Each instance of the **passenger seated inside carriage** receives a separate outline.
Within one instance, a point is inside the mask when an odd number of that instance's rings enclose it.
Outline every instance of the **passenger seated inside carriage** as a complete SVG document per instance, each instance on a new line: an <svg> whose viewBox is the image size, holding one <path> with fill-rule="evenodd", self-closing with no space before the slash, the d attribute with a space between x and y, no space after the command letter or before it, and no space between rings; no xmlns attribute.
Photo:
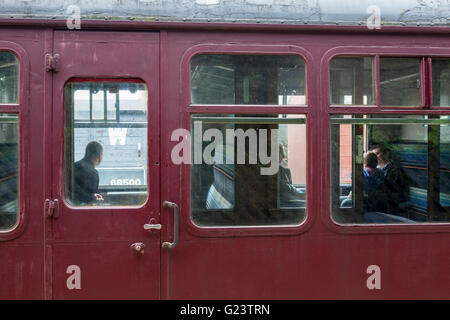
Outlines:
<svg viewBox="0 0 450 320"><path fill-rule="evenodd" d="M364 211L382 211L384 207L384 201L386 201L386 198L384 194L384 190L385 176L383 171L378 166L379 161L376 153L370 151L364 154L363 182L364 194ZM351 190L347 197L343 197L343 199L341 203L341 207L352 207L352 194Z"/></svg>
<svg viewBox="0 0 450 320"><path fill-rule="evenodd" d="M279 146L279 161L278 180L279 204L280 208L294 208L305 207L305 195L303 191L295 186L292 182L291 170L288 165L287 156L287 147L281 143ZM228 168L228 170L224 170L222 165L222 171L216 167L213 181L207 195L206 204L206 209L218 209L231 208L233 207L234 189L233 183L227 182L226 175L223 171L228 171L228 176L230 175L234 176L234 169ZM229 186L225 188L224 186Z"/></svg>
<svg viewBox="0 0 450 320"><path fill-rule="evenodd" d="M364 156L363 180L364 200L364 220L367 222L385 222L386 217L393 216L405 217L408 215L409 201L409 187L408 178L402 167L392 159L390 149L375 144ZM341 207L352 207L352 192L346 197L342 197ZM395 221L395 217L387 219ZM376 220L378 216L380 221Z"/></svg>
<svg viewBox="0 0 450 320"><path fill-rule="evenodd" d="M340 117L332 127L333 140L331 154L335 161L331 163L332 219L339 223L410 223L447 222L450 218L450 188L448 183L450 176L450 128L447 118L442 116L430 118L418 117L397 117L387 116L388 120L381 118L367 118L362 120L355 118L355 122L368 123L348 125L349 120ZM367 184L368 158L363 163L363 158L358 151L366 148L377 155L377 167L383 174L383 183L373 190Z"/></svg>

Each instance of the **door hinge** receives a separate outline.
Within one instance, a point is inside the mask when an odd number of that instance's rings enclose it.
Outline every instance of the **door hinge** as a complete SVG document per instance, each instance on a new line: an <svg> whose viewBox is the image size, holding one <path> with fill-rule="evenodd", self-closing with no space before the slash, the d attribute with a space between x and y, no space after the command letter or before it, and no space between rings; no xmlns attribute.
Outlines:
<svg viewBox="0 0 450 320"><path fill-rule="evenodd" d="M45 55L45 68L46 72L58 72L59 61L60 55L58 54L51 54L49 53Z"/></svg>

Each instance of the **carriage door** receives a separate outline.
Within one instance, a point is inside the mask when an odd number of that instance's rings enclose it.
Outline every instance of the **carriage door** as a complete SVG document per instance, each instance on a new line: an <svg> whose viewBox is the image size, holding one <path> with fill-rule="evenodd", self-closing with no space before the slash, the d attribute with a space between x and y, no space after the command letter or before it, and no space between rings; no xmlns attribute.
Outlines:
<svg viewBox="0 0 450 320"><path fill-rule="evenodd" d="M90 32L58 31L54 33L54 46L53 55L48 57L48 67L53 69L53 89L52 142L52 175L53 187L51 199L46 199L46 213L52 227L50 243L52 264L51 276L53 299L158 299L160 294L160 235L159 154L159 90L158 85L159 33Z"/></svg>

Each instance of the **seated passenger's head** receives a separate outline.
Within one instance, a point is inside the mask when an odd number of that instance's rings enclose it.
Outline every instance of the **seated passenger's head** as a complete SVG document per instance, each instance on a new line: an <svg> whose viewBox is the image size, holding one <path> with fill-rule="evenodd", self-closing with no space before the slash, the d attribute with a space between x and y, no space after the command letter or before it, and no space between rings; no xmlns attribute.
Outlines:
<svg viewBox="0 0 450 320"><path fill-rule="evenodd" d="M364 165L365 167L376 168L378 164L378 159L377 155L373 152L369 151L370 152L365 153L364 158Z"/></svg>
<svg viewBox="0 0 450 320"><path fill-rule="evenodd" d="M377 155L378 159L381 163L387 163L390 159L390 150L386 147L379 145L374 145L371 150L371 151Z"/></svg>
<svg viewBox="0 0 450 320"><path fill-rule="evenodd" d="M288 168L286 167L288 167L287 156L288 158L287 146L285 142L281 142L279 145L279 160L280 166Z"/></svg>
<svg viewBox="0 0 450 320"><path fill-rule="evenodd" d="M103 148L101 144L95 141L90 141L86 147L85 154L85 158L89 160L93 163L94 166L98 166L101 163L103 154Z"/></svg>

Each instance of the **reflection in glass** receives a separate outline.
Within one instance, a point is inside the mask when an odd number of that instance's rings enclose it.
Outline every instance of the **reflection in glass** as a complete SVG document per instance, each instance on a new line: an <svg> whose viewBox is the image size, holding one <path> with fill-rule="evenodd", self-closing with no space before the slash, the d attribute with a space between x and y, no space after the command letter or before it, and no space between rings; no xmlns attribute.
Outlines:
<svg viewBox="0 0 450 320"><path fill-rule="evenodd" d="M65 139L66 199L73 205L94 205L99 206L112 205L141 205L147 198L147 89L144 83L131 81L125 82L100 82L76 81L66 83L65 90ZM91 149L87 145L97 142L99 146L91 145Z"/></svg>
<svg viewBox="0 0 450 320"><path fill-rule="evenodd" d="M18 158L18 119L17 115L7 114L1 114L0 117L0 230L7 230L12 229L17 222L18 204L18 189L19 185Z"/></svg>
<svg viewBox="0 0 450 320"><path fill-rule="evenodd" d="M381 104L384 106L420 106L420 60L416 58L380 58L380 78Z"/></svg>
<svg viewBox="0 0 450 320"><path fill-rule="evenodd" d="M195 224L202 226L294 225L302 222L305 217L306 191L306 140L305 119L302 115L273 117L264 115L255 117L224 115L211 117L198 115L191 118L192 124L191 137L192 141L191 192L191 216Z"/></svg>
<svg viewBox="0 0 450 320"><path fill-rule="evenodd" d="M450 163L448 159L450 154L449 121L448 117L420 116L380 116L375 117L337 116L331 118L331 144L332 218L339 223L406 223L429 222L450 222L450 190L448 186L450 182Z"/></svg>
<svg viewBox="0 0 450 320"><path fill-rule="evenodd" d="M14 104L18 103L18 61L16 57L13 53L5 51L0 51L0 104Z"/></svg>
<svg viewBox="0 0 450 320"><path fill-rule="evenodd" d="M450 59L432 59L432 77L433 99L433 106L442 107L450 107Z"/></svg>
<svg viewBox="0 0 450 320"><path fill-rule="evenodd" d="M294 105L305 104L305 69L304 62L297 56L261 55L235 55L206 54L195 56L191 62L191 104L238 104L281 105Z"/></svg>
<svg viewBox="0 0 450 320"><path fill-rule="evenodd" d="M373 92L374 94L373 61L373 57L337 57L332 60L330 64L330 92L331 104L338 105L373 105L374 101Z"/></svg>

